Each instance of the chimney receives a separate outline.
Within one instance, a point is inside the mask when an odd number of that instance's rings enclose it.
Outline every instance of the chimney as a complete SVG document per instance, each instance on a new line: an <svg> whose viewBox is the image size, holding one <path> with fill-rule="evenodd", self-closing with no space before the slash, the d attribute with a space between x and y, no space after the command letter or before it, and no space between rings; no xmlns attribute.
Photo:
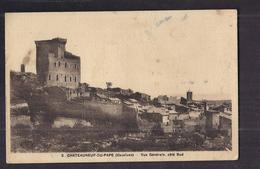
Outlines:
<svg viewBox="0 0 260 169"><path fill-rule="evenodd" d="M25 65L23 64L21 64L21 72L24 73L25 71Z"/></svg>
<svg viewBox="0 0 260 169"><path fill-rule="evenodd" d="M187 92L187 96L186 97L188 102L191 101L192 101L192 91L188 90Z"/></svg>

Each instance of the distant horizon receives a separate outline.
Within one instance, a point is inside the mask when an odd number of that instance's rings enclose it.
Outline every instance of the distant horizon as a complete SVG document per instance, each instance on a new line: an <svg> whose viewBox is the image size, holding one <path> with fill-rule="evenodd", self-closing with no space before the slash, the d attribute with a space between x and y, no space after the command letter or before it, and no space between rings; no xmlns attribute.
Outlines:
<svg viewBox="0 0 260 169"><path fill-rule="evenodd" d="M193 100L233 100L230 98L215 98L212 94L210 98L207 98L211 95L202 95L193 93ZM133 90L134 92L138 92L147 94L151 96L153 98L164 95L167 95L169 97L182 97L186 98L186 94L185 92L182 96L182 94L160 94L156 96L152 96L151 94L140 91L137 91L131 88L123 88L119 86L112 86L112 88L116 88L129 89ZM86 82L79 82L81 83L85 83L89 84L90 87L96 87L104 89L106 89L106 87L102 86L104 87L97 86L93 86L90 84ZM24 71L27 73L32 73L36 74L36 72L34 72ZM20 72L19 70L9 70L11 71ZM189 90L188 88L187 92ZM191 92L193 92L192 90Z"/></svg>

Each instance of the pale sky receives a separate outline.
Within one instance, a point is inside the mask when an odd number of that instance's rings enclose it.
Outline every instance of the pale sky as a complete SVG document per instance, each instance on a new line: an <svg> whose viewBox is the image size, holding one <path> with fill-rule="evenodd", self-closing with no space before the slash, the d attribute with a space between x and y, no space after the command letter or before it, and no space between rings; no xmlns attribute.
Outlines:
<svg viewBox="0 0 260 169"><path fill-rule="evenodd" d="M215 10L207 11L173 11L119 12L75 12L71 13L67 12L51 13L6 13L6 57L7 67L13 70L19 70L24 56L32 49L30 62L26 67L26 71L36 72L35 40L45 40L59 37L67 39L66 50L81 57L81 82L86 82L93 86L105 88L107 81L111 81L114 87L130 88L136 91L144 92L153 96L164 94L175 96L186 95L186 91L189 89L193 91L195 99L230 99L231 92L237 77L237 34L236 11L226 10Z"/></svg>

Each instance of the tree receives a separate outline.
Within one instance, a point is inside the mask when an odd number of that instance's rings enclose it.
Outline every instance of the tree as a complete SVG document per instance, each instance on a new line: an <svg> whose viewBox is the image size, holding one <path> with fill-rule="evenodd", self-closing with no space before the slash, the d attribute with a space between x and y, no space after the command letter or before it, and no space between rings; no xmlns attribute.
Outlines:
<svg viewBox="0 0 260 169"><path fill-rule="evenodd" d="M111 88L112 86L112 82L106 82L107 88Z"/></svg>

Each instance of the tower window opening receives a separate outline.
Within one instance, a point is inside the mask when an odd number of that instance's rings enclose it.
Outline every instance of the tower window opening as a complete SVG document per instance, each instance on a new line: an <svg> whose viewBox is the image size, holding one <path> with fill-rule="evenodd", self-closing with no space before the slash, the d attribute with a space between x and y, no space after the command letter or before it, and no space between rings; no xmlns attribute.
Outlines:
<svg viewBox="0 0 260 169"><path fill-rule="evenodd" d="M58 65L60 68L60 62L59 60Z"/></svg>
<svg viewBox="0 0 260 169"><path fill-rule="evenodd" d="M65 61L65 68L67 68L67 63Z"/></svg>
<svg viewBox="0 0 260 169"><path fill-rule="evenodd" d="M56 67L57 66L55 61L54 66Z"/></svg>
<svg viewBox="0 0 260 169"><path fill-rule="evenodd" d="M77 80L75 75L75 77L75 83Z"/></svg>
<svg viewBox="0 0 260 169"><path fill-rule="evenodd" d="M65 76L65 79L64 79L66 83L67 78L66 80L66 74Z"/></svg>
<svg viewBox="0 0 260 169"><path fill-rule="evenodd" d="M56 81L60 80L59 79L58 73L56 76Z"/></svg>
<svg viewBox="0 0 260 169"><path fill-rule="evenodd" d="M70 76L70 81L71 83L72 79Z"/></svg>
<svg viewBox="0 0 260 169"><path fill-rule="evenodd" d="M49 80L51 80L51 75L49 75Z"/></svg>

